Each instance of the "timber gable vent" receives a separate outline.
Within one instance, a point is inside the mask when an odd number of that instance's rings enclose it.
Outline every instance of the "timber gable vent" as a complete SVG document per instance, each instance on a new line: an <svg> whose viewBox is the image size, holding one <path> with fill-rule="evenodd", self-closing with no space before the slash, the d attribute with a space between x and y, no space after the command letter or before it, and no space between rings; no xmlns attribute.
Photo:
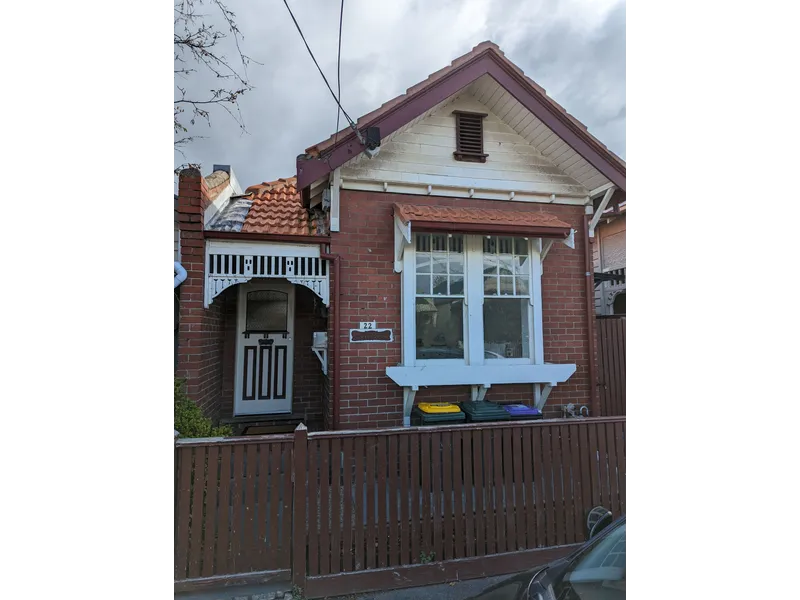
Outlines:
<svg viewBox="0 0 800 600"><path fill-rule="evenodd" d="M483 120L488 114L460 111L453 111L456 121L456 150L454 154L455 159L461 161L478 162L485 163L488 155L484 153L483 144Z"/></svg>

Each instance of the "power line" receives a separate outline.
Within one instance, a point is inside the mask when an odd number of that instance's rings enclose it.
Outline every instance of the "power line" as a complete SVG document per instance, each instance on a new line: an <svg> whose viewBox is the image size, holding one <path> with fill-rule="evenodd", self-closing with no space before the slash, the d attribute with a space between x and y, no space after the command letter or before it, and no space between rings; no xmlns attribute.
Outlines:
<svg viewBox="0 0 800 600"><path fill-rule="evenodd" d="M337 96L334 92L329 83L312 52L297 21L288 4L287 0L283 0L286 7L314 63L342 113L348 121L351 127L358 133L356 124L350 117L341 105ZM341 20L340 22L340 32L341 30Z"/></svg>
<svg viewBox="0 0 800 600"><path fill-rule="evenodd" d="M339 103L341 99L341 53L342 31L344 0L341 0L338 47L337 62L337 92ZM330 152L332 152L336 147L338 139L340 116L339 108L337 108L337 115L334 142ZM337 102L338 106L342 106Z"/></svg>

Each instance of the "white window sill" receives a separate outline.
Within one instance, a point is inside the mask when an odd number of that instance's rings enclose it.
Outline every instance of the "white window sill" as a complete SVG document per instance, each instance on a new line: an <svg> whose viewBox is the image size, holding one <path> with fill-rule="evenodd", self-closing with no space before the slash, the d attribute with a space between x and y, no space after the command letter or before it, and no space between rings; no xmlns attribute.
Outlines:
<svg viewBox="0 0 800 600"><path fill-rule="evenodd" d="M541 364L537 365L525 364L502 365L498 364L474 365L447 365L444 369L432 363L440 361L431 361L428 365L408 367L404 366L388 367L386 373L398 386L407 387L457 385L481 385L488 386L501 384L528 383L558 384L567 381L576 371L576 364Z"/></svg>

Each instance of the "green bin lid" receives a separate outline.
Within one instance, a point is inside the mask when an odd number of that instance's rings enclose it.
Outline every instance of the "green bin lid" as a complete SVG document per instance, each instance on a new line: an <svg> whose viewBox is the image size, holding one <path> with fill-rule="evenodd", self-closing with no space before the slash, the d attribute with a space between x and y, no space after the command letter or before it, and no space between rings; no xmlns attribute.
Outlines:
<svg viewBox="0 0 800 600"><path fill-rule="evenodd" d="M460 403L462 410L473 419L490 420L509 420L509 413L501 406L491 402L481 401L483 402L464 402Z"/></svg>

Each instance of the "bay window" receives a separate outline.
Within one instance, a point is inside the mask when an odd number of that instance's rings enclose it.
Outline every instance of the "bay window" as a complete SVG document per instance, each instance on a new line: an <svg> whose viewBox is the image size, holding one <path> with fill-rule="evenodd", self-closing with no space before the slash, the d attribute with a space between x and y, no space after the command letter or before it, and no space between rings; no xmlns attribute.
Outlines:
<svg viewBox="0 0 800 600"><path fill-rule="evenodd" d="M539 248L541 242L538 238L417 232L404 255L403 301L404 365L411 366L458 364L463 365L498 364L541 364L541 293Z"/></svg>

